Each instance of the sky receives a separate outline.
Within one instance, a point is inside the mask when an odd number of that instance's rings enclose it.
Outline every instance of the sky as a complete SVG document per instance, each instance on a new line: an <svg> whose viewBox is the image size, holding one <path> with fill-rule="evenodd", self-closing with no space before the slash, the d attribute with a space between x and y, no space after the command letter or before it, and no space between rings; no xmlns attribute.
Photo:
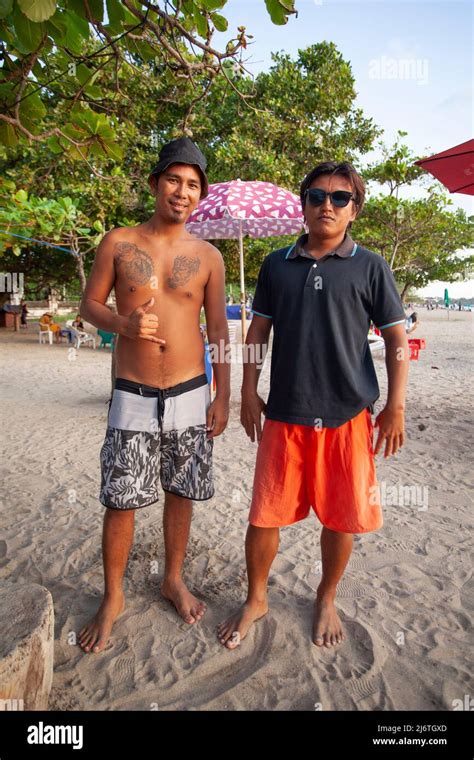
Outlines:
<svg viewBox="0 0 474 760"><path fill-rule="evenodd" d="M271 53L282 50L296 58L299 49L325 40L333 42L352 67L357 95L355 103L384 130L383 142L391 146L399 129L408 132L405 141L413 152L421 156L427 156L461 143L473 137L473 7L471 3L452 0L421 0L417 2L380 0L366 2L355 0L296 0L298 17L291 16L285 27L272 24L263 0L229 0L222 13L229 21L228 32L214 35L213 42L220 46L234 35L238 26L243 25L254 38L245 55L247 71L255 74L271 67ZM446 285L452 297L474 297L474 279L463 283L433 283L421 291L420 295L442 296ZM474 215L474 197L452 193L453 209L460 208ZM363 158L364 162L376 160L377 150ZM388 75L395 70L397 78Z"/></svg>

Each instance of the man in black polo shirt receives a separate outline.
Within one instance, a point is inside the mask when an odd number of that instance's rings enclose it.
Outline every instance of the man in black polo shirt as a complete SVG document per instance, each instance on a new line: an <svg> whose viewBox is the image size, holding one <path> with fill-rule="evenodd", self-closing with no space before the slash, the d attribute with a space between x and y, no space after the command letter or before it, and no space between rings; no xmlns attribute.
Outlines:
<svg viewBox="0 0 474 760"><path fill-rule="evenodd" d="M352 222L361 211L365 195L364 182L349 163L324 162L307 175L299 189L307 231L292 245L275 251L266 257L261 267L252 309L254 315L247 339L248 360L244 365L241 420L250 439L259 441L246 545L248 596L243 606L218 627L218 639L229 648L236 648L253 622L267 613L267 578L279 544L279 528L306 518L312 506L323 526L321 534L322 576L315 600L313 642L318 646L332 647L345 637L335 605L336 590L352 551L353 534L377 530L383 523L374 459L384 444L384 457L394 454L404 442L404 412L408 359L408 344L405 331L405 313L390 269L383 257L355 243L348 234ZM371 321L381 330L385 341L388 388L387 404L377 417L378 437L373 449L373 405L380 394L367 337ZM260 356L257 346L266 347L272 325L274 330L269 398L266 404L256 391L261 368L250 357ZM261 414L266 416L262 431Z"/></svg>

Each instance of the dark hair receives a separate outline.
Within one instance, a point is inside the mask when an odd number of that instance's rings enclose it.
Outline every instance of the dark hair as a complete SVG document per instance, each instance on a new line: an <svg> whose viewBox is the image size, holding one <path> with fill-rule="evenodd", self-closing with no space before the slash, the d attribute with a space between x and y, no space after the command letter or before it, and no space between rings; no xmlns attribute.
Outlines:
<svg viewBox="0 0 474 760"><path fill-rule="evenodd" d="M361 177L350 163L344 162L327 161L319 164L310 172L306 176L300 186L300 198L303 211L304 213L305 199L305 194L316 178L322 175L340 175L348 179L352 185L355 203L358 215L363 208L365 197L365 186Z"/></svg>

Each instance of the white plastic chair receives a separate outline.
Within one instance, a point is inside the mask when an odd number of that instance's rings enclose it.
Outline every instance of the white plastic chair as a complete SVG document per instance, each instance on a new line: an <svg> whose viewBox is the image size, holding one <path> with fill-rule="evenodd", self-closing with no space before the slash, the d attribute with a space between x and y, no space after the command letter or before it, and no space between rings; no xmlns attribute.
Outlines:
<svg viewBox="0 0 474 760"><path fill-rule="evenodd" d="M96 341L94 336L86 332L80 331L73 327L68 325L74 337L74 344L76 349L79 350L80 346L83 345L91 344L94 350L96 346Z"/></svg>
<svg viewBox="0 0 474 760"><path fill-rule="evenodd" d="M385 355L385 341L379 336L375 334L369 334L368 337L369 346L372 354L381 351Z"/></svg>
<svg viewBox="0 0 474 760"><path fill-rule="evenodd" d="M41 325L40 323L39 330L39 343L46 343L46 339L48 339L51 346L53 342L53 333L47 325Z"/></svg>

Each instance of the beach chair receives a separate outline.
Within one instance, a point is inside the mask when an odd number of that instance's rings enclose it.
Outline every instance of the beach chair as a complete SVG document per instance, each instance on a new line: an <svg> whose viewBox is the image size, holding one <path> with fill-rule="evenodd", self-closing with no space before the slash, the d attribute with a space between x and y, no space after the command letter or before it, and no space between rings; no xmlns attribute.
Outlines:
<svg viewBox="0 0 474 760"><path fill-rule="evenodd" d="M53 342L53 332L50 330L48 325L39 324L39 343L46 343L46 340L48 340L51 346Z"/></svg>
<svg viewBox="0 0 474 760"><path fill-rule="evenodd" d="M71 326L70 328L72 333L74 337L74 346L78 351L81 345L91 345L94 350L96 346L95 336L92 335L86 332L81 331Z"/></svg>
<svg viewBox="0 0 474 760"><path fill-rule="evenodd" d="M99 348L105 348L108 344L113 349L113 342L116 334L107 332L101 329L97 329L97 333L101 340Z"/></svg>

